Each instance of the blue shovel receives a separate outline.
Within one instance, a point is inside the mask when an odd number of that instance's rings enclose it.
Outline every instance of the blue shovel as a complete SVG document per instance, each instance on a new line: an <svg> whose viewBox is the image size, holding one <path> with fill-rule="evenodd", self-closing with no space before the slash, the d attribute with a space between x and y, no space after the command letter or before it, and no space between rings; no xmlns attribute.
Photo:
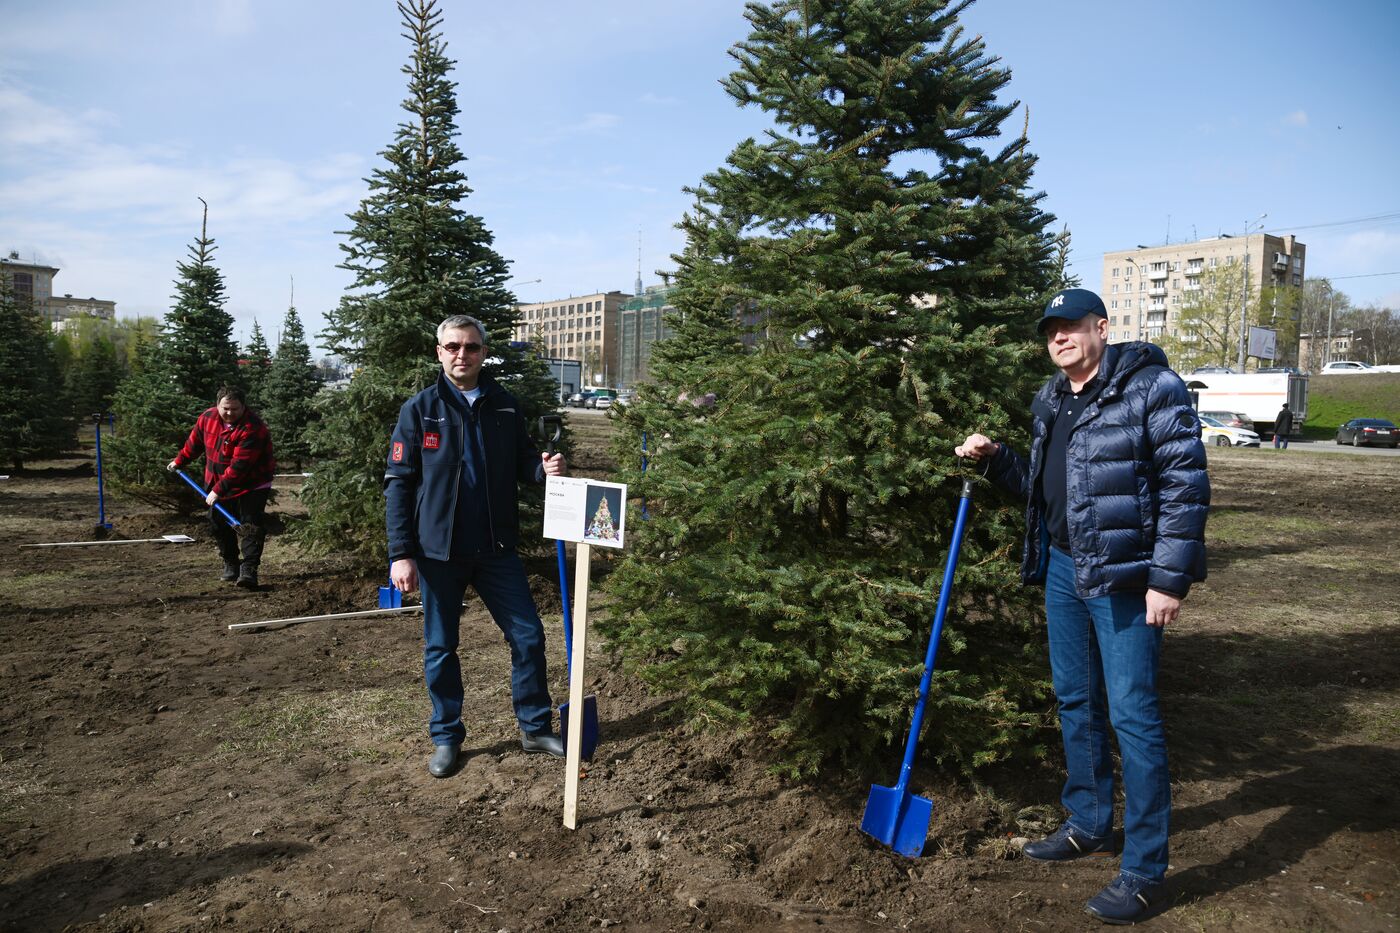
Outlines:
<svg viewBox="0 0 1400 933"><path fill-rule="evenodd" d="M931 818L932 803L929 799L909 792L908 787L935 665L936 653L951 591L960 548L971 503L972 479L964 480L944 576L925 659L925 664L898 782L894 787L872 785L860 827L862 831L907 857L916 858L922 854Z"/></svg>
<svg viewBox="0 0 1400 933"><path fill-rule="evenodd" d="M244 525L226 509L216 501L213 506L227 521L232 528L241 533L245 532ZM197 483L182 471L176 469L174 473L199 494L202 499L207 497L208 493Z"/></svg>
<svg viewBox="0 0 1400 933"><path fill-rule="evenodd" d="M572 615L568 591L566 546L564 540L557 540L557 557L566 652L566 664L571 675L572 649ZM590 694L584 696L580 754L580 759L591 761L595 752L599 735L597 703L596 695ZM562 433L562 419L557 416L546 415L539 418L539 432L547 440L547 449L550 454L555 453L555 445ZM560 729L561 734L567 744L570 705L567 701L559 705Z"/></svg>

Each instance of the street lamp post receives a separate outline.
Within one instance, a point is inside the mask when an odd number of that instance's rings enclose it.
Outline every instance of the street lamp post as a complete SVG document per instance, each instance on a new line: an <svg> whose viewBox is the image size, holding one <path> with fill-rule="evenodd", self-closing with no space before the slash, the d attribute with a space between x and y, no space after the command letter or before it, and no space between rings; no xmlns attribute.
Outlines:
<svg viewBox="0 0 1400 933"><path fill-rule="evenodd" d="M1143 338L1143 331L1142 314L1140 309L1133 308L1133 312L1135 316L1136 328L1136 339L1140 342ZM1125 257L1125 260L1135 268L1140 279L1142 275L1142 268L1135 260L1130 257ZM1132 307L1131 287L1130 285L1129 296L1129 306Z"/></svg>
<svg viewBox="0 0 1400 933"><path fill-rule="evenodd" d="M1333 312L1335 291L1329 280L1328 284L1329 294L1329 307L1326 342L1323 350L1322 365L1324 366L1331 361L1332 343L1332 332Z"/></svg>
<svg viewBox="0 0 1400 933"><path fill-rule="evenodd" d="M1262 228L1262 221L1267 217L1267 213L1263 213L1252 222L1246 224L1244 234L1244 251L1242 270L1241 322L1237 366L1239 373L1245 372L1248 331L1248 300L1249 290L1248 275L1249 253L1248 238L1254 230Z"/></svg>

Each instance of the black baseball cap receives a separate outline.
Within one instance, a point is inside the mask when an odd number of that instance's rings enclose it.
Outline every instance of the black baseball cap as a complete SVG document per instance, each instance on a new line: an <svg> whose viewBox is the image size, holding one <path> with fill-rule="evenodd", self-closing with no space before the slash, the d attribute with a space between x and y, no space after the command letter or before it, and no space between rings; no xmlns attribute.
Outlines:
<svg viewBox="0 0 1400 933"><path fill-rule="evenodd" d="M1108 317L1103 301L1096 293L1086 289L1070 288L1058 292L1047 304L1037 327L1039 333L1044 334L1048 322L1052 319L1057 318L1069 321L1077 320L1089 314L1095 314L1104 318Z"/></svg>

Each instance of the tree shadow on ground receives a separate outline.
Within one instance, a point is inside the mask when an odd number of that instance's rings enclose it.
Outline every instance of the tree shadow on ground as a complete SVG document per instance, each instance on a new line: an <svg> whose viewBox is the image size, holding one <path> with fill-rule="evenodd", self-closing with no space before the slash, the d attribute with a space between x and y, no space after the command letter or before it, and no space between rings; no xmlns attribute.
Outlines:
<svg viewBox="0 0 1400 933"><path fill-rule="evenodd" d="M234 845L211 853L175 854L167 850L147 849L113 857L69 861L0 886L0 912L6 927L31 931L55 931L96 920L99 915L120 907L138 905L176 894L186 889L213 883L310 852L310 845L272 842Z"/></svg>
<svg viewBox="0 0 1400 933"><path fill-rule="evenodd" d="M1338 832L1375 833L1400 829L1400 804L1392 792L1400 783L1400 749L1384 739L1386 708L1393 714L1395 689L1400 688L1400 627L1377 627L1337 634L1288 630L1176 635L1164 666L1162 695L1169 733L1174 776L1183 781L1243 781L1224 797L1173 811L1173 833L1199 831L1241 817L1280 812L1265 828L1212 863L1174 873L1169 882L1183 898L1194 900L1259 881L1304 858ZM1377 720L1365 722L1368 710L1377 710ZM1376 732L1376 742L1364 744Z"/></svg>
<svg viewBox="0 0 1400 933"><path fill-rule="evenodd" d="M1253 838L1225 854L1212 864L1195 866L1172 875L1171 884L1181 897L1192 900L1215 895L1264 879L1297 862L1338 832L1373 833L1400 829L1400 813L1393 796L1394 787L1400 786L1400 750L1371 746L1349 745L1308 750L1287 758L1268 760L1274 772L1249 778L1226 797L1177 811L1173 815L1173 832L1197 830L1232 819L1279 809L1282 813Z"/></svg>

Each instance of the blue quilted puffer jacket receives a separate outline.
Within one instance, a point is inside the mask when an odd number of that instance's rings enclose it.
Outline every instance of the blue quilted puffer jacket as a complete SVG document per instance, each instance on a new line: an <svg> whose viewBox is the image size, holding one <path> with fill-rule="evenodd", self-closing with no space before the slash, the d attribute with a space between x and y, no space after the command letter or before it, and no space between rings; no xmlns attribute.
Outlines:
<svg viewBox="0 0 1400 933"><path fill-rule="evenodd" d="M1184 598L1193 582L1206 579L1204 532L1211 495L1199 422L1182 379L1170 369L1164 351L1149 342L1107 345L1099 371L1106 377L1102 390L1077 421L1067 443L1067 521L1075 567L1076 589L1081 598L1151 588ZM988 476L1004 489L1026 502L1027 528L1022 566L1023 582L1043 584L1049 544L1041 485L1044 451L1066 376L1059 372L1037 394L1032 404L1033 436L1029 462L1004 443L989 465Z"/></svg>

